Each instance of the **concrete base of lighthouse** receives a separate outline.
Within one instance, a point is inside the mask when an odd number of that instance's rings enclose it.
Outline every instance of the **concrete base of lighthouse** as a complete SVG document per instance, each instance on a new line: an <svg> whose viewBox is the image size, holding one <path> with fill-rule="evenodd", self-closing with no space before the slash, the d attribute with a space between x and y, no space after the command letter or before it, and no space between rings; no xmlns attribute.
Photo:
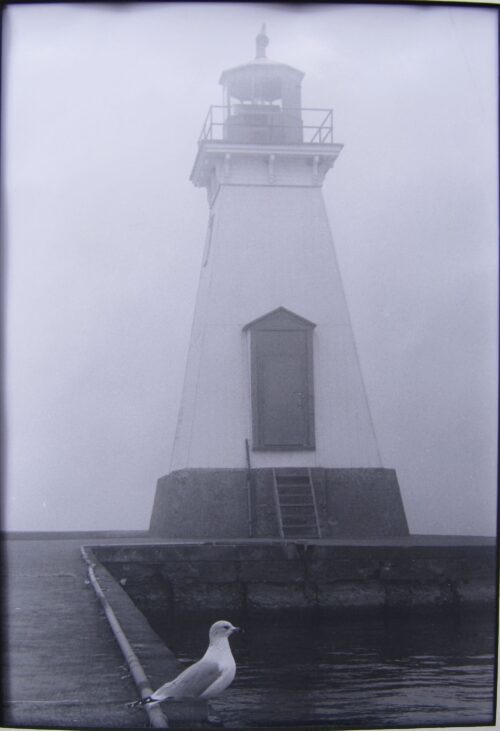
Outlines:
<svg viewBox="0 0 500 731"><path fill-rule="evenodd" d="M157 487L150 527L151 534L172 538L245 538L249 536L249 491L251 496L252 538L278 538L280 534L274 501L272 468L252 469L250 487L245 469L188 469L175 471L159 479ZM409 531L396 474L393 469L373 468L315 468L311 470L322 538L357 538L398 537L408 535Z"/></svg>

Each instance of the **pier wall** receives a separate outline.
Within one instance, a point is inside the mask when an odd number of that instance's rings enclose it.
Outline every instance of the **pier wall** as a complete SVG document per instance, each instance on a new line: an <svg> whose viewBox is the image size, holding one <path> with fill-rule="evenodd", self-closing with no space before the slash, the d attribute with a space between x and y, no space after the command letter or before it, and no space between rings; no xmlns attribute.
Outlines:
<svg viewBox="0 0 500 731"><path fill-rule="evenodd" d="M158 609L172 616L177 613L221 610L248 613L278 610L322 610L334 612L447 609L451 610L472 607L494 607L496 599L496 548L493 541L466 545L354 545L289 542L212 543L112 546L93 547L96 556L133 599L140 609Z"/></svg>

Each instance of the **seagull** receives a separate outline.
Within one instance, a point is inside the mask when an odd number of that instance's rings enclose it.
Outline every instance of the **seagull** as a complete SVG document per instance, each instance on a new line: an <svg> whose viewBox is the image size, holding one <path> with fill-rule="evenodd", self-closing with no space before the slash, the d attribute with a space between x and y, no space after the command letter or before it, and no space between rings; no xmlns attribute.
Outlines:
<svg viewBox="0 0 500 731"><path fill-rule="evenodd" d="M133 706L153 706L167 700L198 699L209 699L218 695L232 683L236 672L236 664L227 638L233 633L240 630L224 619L214 623L209 629L209 645L203 657L185 670L173 680L164 684L150 695L130 705Z"/></svg>

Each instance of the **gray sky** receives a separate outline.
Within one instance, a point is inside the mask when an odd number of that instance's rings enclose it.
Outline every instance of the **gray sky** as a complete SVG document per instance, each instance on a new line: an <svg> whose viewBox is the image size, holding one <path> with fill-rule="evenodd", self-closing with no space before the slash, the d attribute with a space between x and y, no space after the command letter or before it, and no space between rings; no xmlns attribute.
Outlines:
<svg viewBox="0 0 500 731"><path fill-rule="evenodd" d="M144 528L148 525L157 478L168 471L208 213L205 192L188 182L198 136L209 105L221 103L220 71L254 58L254 37L266 21L270 43L268 56L304 70L303 105L334 108L334 138L346 146L323 188L384 466L396 468L412 532L493 534L496 522L497 366L497 169L496 10L450 7L426 8L352 5L156 4L119 5L37 5L8 7L4 31L4 198L6 205L6 263L7 527L13 529Z"/></svg>

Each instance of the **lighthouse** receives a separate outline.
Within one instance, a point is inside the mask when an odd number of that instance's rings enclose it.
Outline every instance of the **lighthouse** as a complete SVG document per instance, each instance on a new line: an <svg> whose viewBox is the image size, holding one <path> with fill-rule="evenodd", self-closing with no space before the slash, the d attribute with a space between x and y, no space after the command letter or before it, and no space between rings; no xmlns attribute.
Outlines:
<svg viewBox="0 0 500 731"><path fill-rule="evenodd" d="M222 72L223 105L211 107L203 125L191 177L192 184L206 190L209 211L193 325L169 473L158 481L150 528L154 534L186 538L330 538L398 536L409 533L395 471L382 465L322 192L323 181L343 149L333 138L333 110L304 108L301 101L302 71L267 56L268 39L264 27L257 37L255 59Z"/></svg>

